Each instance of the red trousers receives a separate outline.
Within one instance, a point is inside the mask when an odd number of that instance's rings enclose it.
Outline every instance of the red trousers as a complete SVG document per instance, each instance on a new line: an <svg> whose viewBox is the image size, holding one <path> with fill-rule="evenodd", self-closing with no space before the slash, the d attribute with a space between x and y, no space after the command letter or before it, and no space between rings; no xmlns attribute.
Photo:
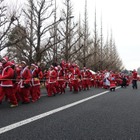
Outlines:
<svg viewBox="0 0 140 140"><path fill-rule="evenodd" d="M52 96L56 94L57 93L55 84L57 83L48 83L46 84L46 88L48 95L48 96Z"/></svg>
<svg viewBox="0 0 140 140"><path fill-rule="evenodd" d="M58 81L58 86L60 91L58 92L63 93L65 93L65 81L64 80L62 81Z"/></svg>
<svg viewBox="0 0 140 140"><path fill-rule="evenodd" d="M17 105L18 103L16 98L15 93L13 89L13 87L0 87L0 102L2 102L3 98L6 96L7 99L9 99L10 103L14 105Z"/></svg>
<svg viewBox="0 0 140 140"><path fill-rule="evenodd" d="M89 84L88 80L82 80L82 87L84 90L88 89L89 85Z"/></svg>
<svg viewBox="0 0 140 140"><path fill-rule="evenodd" d="M26 88L19 88L19 92L22 102L24 102L29 103L30 101L30 87Z"/></svg>
<svg viewBox="0 0 140 140"><path fill-rule="evenodd" d="M32 86L30 90L30 94L31 94L32 101L35 101L39 99L40 97L40 85L36 86Z"/></svg>
<svg viewBox="0 0 140 140"><path fill-rule="evenodd" d="M77 78L76 80L72 80L72 86L74 90L74 91L78 92L79 88L79 82Z"/></svg>

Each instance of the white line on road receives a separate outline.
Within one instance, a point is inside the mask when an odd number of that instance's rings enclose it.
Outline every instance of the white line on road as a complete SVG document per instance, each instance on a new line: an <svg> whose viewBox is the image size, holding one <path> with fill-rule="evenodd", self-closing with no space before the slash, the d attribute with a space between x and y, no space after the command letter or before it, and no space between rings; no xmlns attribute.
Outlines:
<svg viewBox="0 0 140 140"><path fill-rule="evenodd" d="M63 106L47 112L41 114L27 119L25 120L23 120L13 124L0 128L0 134L2 134L6 132L19 127L27 124L40 119L46 117L50 115L66 109L74 106L84 102L92 99L105 94L109 92L110 91L107 91L100 93L96 95L94 95L90 97L83 99L79 101L77 101L73 103Z"/></svg>

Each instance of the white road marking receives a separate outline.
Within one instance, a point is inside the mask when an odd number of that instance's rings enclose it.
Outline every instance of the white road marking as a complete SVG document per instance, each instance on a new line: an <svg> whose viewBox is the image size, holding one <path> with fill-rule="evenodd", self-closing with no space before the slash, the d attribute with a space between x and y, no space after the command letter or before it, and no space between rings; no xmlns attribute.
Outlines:
<svg viewBox="0 0 140 140"><path fill-rule="evenodd" d="M40 119L46 117L50 115L66 109L74 106L84 102L92 99L105 94L111 91L106 91L101 93L100 93L96 95L94 95L90 97L83 99L79 101L77 101L73 103L63 106L47 112L41 114L30 118L26 119L10 125L0 128L0 134L2 134L6 132L19 127L27 124Z"/></svg>

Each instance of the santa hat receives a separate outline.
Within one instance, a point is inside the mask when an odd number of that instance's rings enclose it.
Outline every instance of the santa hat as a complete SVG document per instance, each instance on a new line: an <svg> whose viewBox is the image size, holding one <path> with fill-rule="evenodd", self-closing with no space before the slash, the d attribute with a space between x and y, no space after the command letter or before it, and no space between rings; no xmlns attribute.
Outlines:
<svg viewBox="0 0 140 140"><path fill-rule="evenodd" d="M78 66L74 63L71 65L74 67Z"/></svg>
<svg viewBox="0 0 140 140"><path fill-rule="evenodd" d="M50 67L50 69L54 69L55 68L52 64Z"/></svg>
<svg viewBox="0 0 140 140"><path fill-rule="evenodd" d="M33 66L37 68L38 66L37 65L32 63L31 66Z"/></svg>
<svg viewBox="0 0 140 140"><path fill-rule="evenodd" d="M61 67L59 64L57 67L60 71Z"/></svg>
<svg viewBox="0 0 140 140"><path fill-rule="evenodd" d="M6 60L4 61L8 62L8 57L6 56L1 59Z"/></svg>
<svg viewBox="0 0 140 140"><path fill-rule="evenodd" d="M54 67L55 70L58 71L58 67Z"/></svg>
<svg viewBox="0 0 140 140"><path fill-rule="evenodd" d="M26 64L26 62L25 61L21 61L22 64Z"/></svg>
<svg viewBox="0 0 140 140"><path fill-rule="evenodd" d="M11 65L15 65L15 61L13 60L9 63L11 63Z"/></svg>

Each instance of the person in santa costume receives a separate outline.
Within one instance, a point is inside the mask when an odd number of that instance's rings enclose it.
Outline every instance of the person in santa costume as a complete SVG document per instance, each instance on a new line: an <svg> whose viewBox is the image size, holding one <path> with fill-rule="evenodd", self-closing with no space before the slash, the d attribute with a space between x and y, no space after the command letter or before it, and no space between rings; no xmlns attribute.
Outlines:
<svg viewBox="0 0 140 140"><path fill-rule="evenodd" d="M83 90L89 89L89 76L87 75L89 75L87 70L85 66L82 71L81 69L81 73L82 87Z"/></svg>
<svg viewBox="0 0 140 140"><path fill-rule="evenodd" d="M33 102L37 101L40 97L41 93L40 88L40 78L42 79L43 75L40 77L40 70L38 66L37 65L32 63L31 66L30 70L31 70L32 77L31 82L31 87L30 91L32 99L32 103Z"/></svg>
<svg viewBox="0 0 140 140"><path fill-rule="evenodd" d="M18 105L17 99L16 98L15 93L13 89L13 82L12 80L14 75L14 71L11 67L11 63L8 61L8 57L4 57L3 59L2 57L1 63L2 61L2 65L3 67L2 72L0 76L1 85L2 89L2 93L0 97L0 101L1 103L4 97L5 95L6 97L9 101L11 103L10 107L17 107Z"/></svg>
<svg viewBox="0 0 140 140"><path fill-rule="evenodd" d="M72 75L71 79L72 83L72 86L74 90L74 92L78 92L79 90L80 85L78 84L80 84L79 79L81 75L80 73L80 69L78 68L76 64L73 64Z"/></svg>
<svg viewBox="0 0 140 140"><path fill-rule="evenodd" d="M57 74L57 75L58 89L59 87L58 91L61 93L59 94L65 93L65 87L66 83L63 70L61 66L59 65L58 65L57 69L58 67Z"/></svg>
<svg viewBox="0 0 140 140"><path fill-rule="evenodd" d="M95 75L94 80L95 84L94 82L94 87L97 88L99 88L99 83L100 85L99 79L100 81L100 75L99 70Z"/></svg>
<svg viewBox="0 0 140 140"><path fill-rule="evenodd" d="M16 87L15 92L16 90L16 97L18 102L22 101L19 91L20 91L19 82L21 79L20 72L21 74L22 68L20 64L16 64L15 66L16 76L16 83L14 80L14 83Z"/></svg>
<svg viewBox="0 0 140 140"><path fill-rule="evenodd" d="M92 73L90 69L88 67L87 71L88 77L88 89L92 87Z"/></svg>
<svg viewBox="0 0 140 140"><path fill-rule="evenodd" d="M30 70L25 61L21 61L21 65L22 69L20 73L20 78L21 78L19 82L19 93L21 97L22 101L23 105L24 104L30 103L30 93L31 79L31 75Z"/></svg>
<svg viewBox="0 0 140 140"><path fill-rule="evenodd" d="M103 88L108 89L110 88L110 80L109 79L110 73L107 71L106 70L104 75L103 82Z"/></svg>
<svg viewBox="0 0 140 140"><path fill-rule="evenodd" d="M126 88L127 86L127 82L128 80L126 75L124 73L121 78L122 82L121 81L121 86L122 88Z"/></svg>
<svg viewBox="0 0 140 140"><path fill-rule="evenodd" d="M19 83L18 76L18 70L17 65L16 65L14 60L12 60L11 62L10 60L11 66L11 67L14 71L14 76L12 82L13 80L13 89L14 91L18 102L21 101L18 91L18 81Z"/></svg>
<svg viewBox="0 0 140 140"><path fill-rule="evenodd" d="M68 88L69 86L69 88L70 93L73 89L72 82L72 76L73 78L72 73L70 70L67 72L67 74L65 78L67 82Z"/></svg>
<svg viewBox="0 0 140 140"><path fill-rule="evenodd" d="M48 96L48 97L55 96L56 92L57 94L56 85L57 77L57 73L54 66L52 64L47 72L46 77L47 81L46 79L46 88Z"/></svg>
<svg viewBox="0 0 140 140"><path fill-rule="evenodd" d="M115 91L116 87L116 81L114 73L110 72L110 76L111 77L107 78L110 82L110 91Z"/></svg>

